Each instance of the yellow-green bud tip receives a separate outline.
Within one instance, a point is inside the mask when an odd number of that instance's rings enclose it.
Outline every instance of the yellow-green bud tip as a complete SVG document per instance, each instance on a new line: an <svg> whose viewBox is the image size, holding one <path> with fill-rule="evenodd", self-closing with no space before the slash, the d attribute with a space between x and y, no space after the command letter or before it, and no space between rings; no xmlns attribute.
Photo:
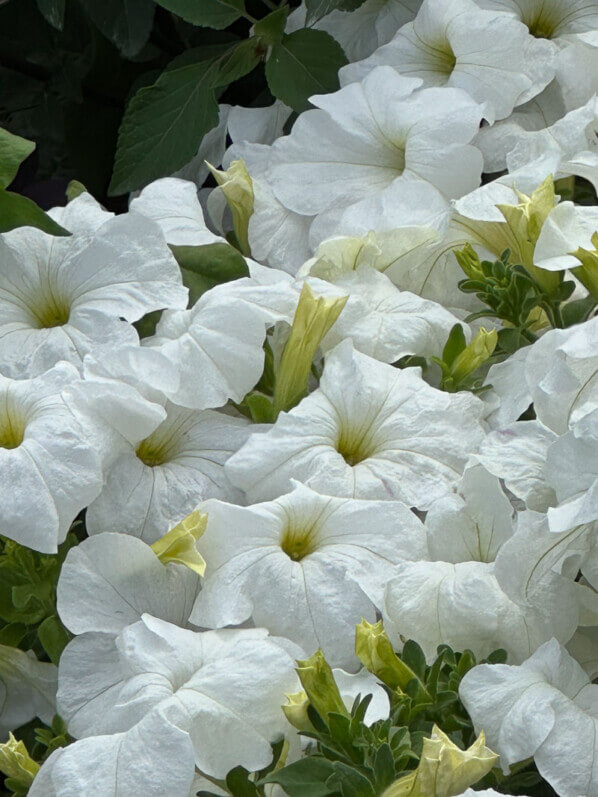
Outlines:
<svg viewBox="0 0 598 797"><path fill-rule="evenodd" d="M174 563L185 565L200 576L204 575L206 564L203 558L196 548L196 543L206 529L208 516L196 510L190 514L158 540L150 546L163 564Z"/></svg>

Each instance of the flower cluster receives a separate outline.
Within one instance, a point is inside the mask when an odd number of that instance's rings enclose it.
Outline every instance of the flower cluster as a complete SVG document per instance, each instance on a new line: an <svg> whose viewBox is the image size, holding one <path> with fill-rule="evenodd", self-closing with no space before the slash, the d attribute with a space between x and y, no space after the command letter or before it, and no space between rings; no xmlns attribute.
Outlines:
<svg viewBox="0 0 598 797"><path fill-rule="evenodd" d="M340 90L318 96L293 122L281 101L262 109L223 106L211 144L182 173L154 181L130 200L128 212L114 216L84 191L48 214L69 236L22 226L0 235L0 599L0 769L14 793L39 797L228 794L306 794L309 756L320 761L317 795L474 795L519 788L549 788L562 797L598 797L598 532L598 33L597 0L367 0L354 10L333 10L314 24L336 35L350 62L340 70ZM45 754L32 759L18 729L44 722ZM288 33L306 24L303 5L287 18ZM440 690L439 675L451 655L453 663Z"/></svg>

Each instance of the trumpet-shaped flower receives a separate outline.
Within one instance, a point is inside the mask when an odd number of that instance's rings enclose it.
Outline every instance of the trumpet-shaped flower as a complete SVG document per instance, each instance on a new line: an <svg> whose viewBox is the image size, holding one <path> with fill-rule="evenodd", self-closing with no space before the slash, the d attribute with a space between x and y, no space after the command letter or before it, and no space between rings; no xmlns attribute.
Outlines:
<svg viewBox="0 0 598 797"><path fill-rule="evenodd" d="M102 488L101 463L89 431L78 422L65 398L65 389L81 380L76 368L68 363L60 363L42 375L31 379L15 380L0 376L0 524L3 534L24 545L46 553L56 553L58 544L64 540L72 522L80 511L97 497Z"/></svg>
<svg viewBox="0 0 598 797"><path fill-rule="evenodd" d="M565 3L560 0L478 0L481 6L509 13L518 18L529 28L531 34L537 38L557 40L595 30L598 26L598 4L593 0L569 0Z"/></svg>
<svg viewBox="0 0 598 797"><path fill-rule="evenodd" d="M87 194L83 194L64 207L50 212L54 219L72 232L71 236L57 238L30 227L22 227L0 236L2 271L0 278L0 369L20 377L38 375L62 359L80 365L83 355L100 344L136 341L137 336L134 330L122 320L134 322L147 312L167 307L181 308L186 306L187 296L176 261L167 247L159 227L135 212L115 217L105 211Z"/></svg>
<svg viewBox="0 0 598 797"><path fill-rule="evenodd" d="M502 767L506 771L511 764L533 757L541 774L561 797L591 796L598 793L598 778L595 765L598 733L598 686L594 685L579 665L555 639L544 644L526 661L519 666L482 664L472 669L461 681L459 694L477 729L485 731L489 746L500 754Z"/></svg>
<svg viewBox="0 0 598 797"><path fill-rule="evenodd" d="M482 422L484 404L469 393L447 394L432 388L423 381L418 369L399 370L354 351L350 341L344 341L328 354L319 388L288 413L282 413L269 431L252 435L244 446L227 462L226 471L234 484L246 491L250 501L269 499L288 491L292 479L298 479L327 494L383 500L398 499L410 506L426 508L436 499L449 493L463 471L468 455L475 451L484 434Z"/></svg>
<svg viewBox="0 0 598 797"><path fill-rule="evenodd" d="M448 86L463 89L485 108L484 115L490 124L509 115L515 106L524 103L540 92L554 77L555 67L554 63L555 47L548 42L534 38L522 23L504 14L483 10L472 0L424 0L414 21L403 26L392 40L363 61L348 65L341 70L341 79L344 84L361 79L378 65L389 65L403 75L421 78L426 86Z"/></svg>
<svg viewBox="0 0 598 797"><path fill-rule="evenodd" d="M69 732L78 737L130 731L154 717L157 737L168 723L187 733L192 742L196 766L207 775L223 779L231 768L240 765L251 771L261 769L270 762L272 755L270 743L285 733L286 721L281 710L285 694L297 692L297 679L292 658L262 629L222 630L199 633L184 629L144 614L141 620L123 629L116 639L111 635L87 633L73 639L62 654L58 696L59 711L68 724Z"/></svg>
<svg viewBox="0 0 598 797"><path fill-rule="evenodd" d="M413 203L413 189L419 190L418 201L435 208L440 200L444 202L472 191L479 183L482 161L481 153L469 144L479 128L482 114L481 107L460 89L431 88L416 92L422 80L402 77L390 67L377 67L361 82L348 85L334 93L310 98L318 109L305 112L299 118L291 134L274 143L267 179L278 200L291 211L308 216L321 216L318 221L349 207L358 215L361 209L394 187L393 200L408 206Z"/></svg>
<svg viewBox="0 0 598 797"><path fill-rule="evenodd" d="M410 510L398 503L324 497L299 484L294 491L271 502L244 507L209 500L200 508L209 514L207 529L197 545L207 564L206 576L190 619L198 626L217 627L242 623L251 617L256 625L266 627L272 634L289 638L309 654L320 647L331 665L354 669L356 664L354 652L354 627L362 617L374 618L374 607L357 582L353 572L368 573L371 579L387 580L394 564L404 559L418 559L425 551L425 533L422 524Z"/></svg>

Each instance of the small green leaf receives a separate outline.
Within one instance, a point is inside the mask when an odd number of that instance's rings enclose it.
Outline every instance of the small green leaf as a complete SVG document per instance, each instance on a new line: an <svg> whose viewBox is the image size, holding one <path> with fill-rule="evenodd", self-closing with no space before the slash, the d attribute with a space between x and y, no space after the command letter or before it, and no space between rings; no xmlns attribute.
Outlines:
<svg viewBox="0 0 598 797"><path fill-rule="evenodd" d="M190 301L191 305L206 291L218 284L228 282L243 277L249 276L248 266L245 260L238 251L228 244L215 243L202 246L171 246L174 255L181 268L184 283L191 291Z"/></svg>
<svg viewBox="0 0 598 797"><path fill-rule="evenodd" d="M331 92L339 88L338 70L348 62L341 47L329 34L319 30L304 28L282 37L281 41L273 47L271 55L266 65L266 76L270 90L278 98L298 112L310 108L308 98L313 95Z"/></svg>
<svg viewBox="0 0 598 797"><path fill-rule="evenodd" d="M32 153L35 148L35 143L0 128L0 187L5 188L10 185L15 177L22 162Z"/></svg>
<svg viewBox="0 0 598 797"><path fill-rule="evenodd" d="M307 10L306 21L306 25L310 26L334 10L352 11L362 6L365 0L306 0L305 5Z"/></svg>
<svg viewBox="0 0 598 797"><path fill-rule="evenodd" d="M80 182L76 180L72 180L68 183L66 191L67 201L69 202L76 198L82 194L87 192L86 187Z"/></svg>
<svg viewBox="0 0 598 797"><path fill-rule="evenodd" d="M279 44L282 40L289 10L289 6L283 5L260 20L254 26L254 34L263 39L270 45Z"/></svg>
<svg viewBox="0 0 598 797"><path fill-rule="evenodd" d="M235 797L259 797L259 791L253 782L249 780L249 773L243 766L238 766L228 773L226 779L226 785L231 794Z"/></svg>
<svg viewBox="0 0 598 797"><path fill-rule="evenodd" d="M52 615L44 620L40 625L38 629L38 637L44 649L54 664L58 664L62 652L70 638L69 634L56 615Z"/></svg>
<svg viewBox="0 0 598 797"><path fill-rule="evenodd" d="M376 793L370 781L356 769L337 760L334 764L335 775L329 781L330 785L334 784L338 790L339 786L343 797L376 797Z"/></svg>
<svg viewBox="0 0 598 797"><path fill-rule="evenodd" d="M408 640L405 644L401 656L402 661L413 670L420 680L424 681L426 670L426 660L423 652L420 646L413 640Z"/></svg>
<svg viewBox="0 0 598 797"><path fill-rule="evenodd" d="M63 236L71 234L58 224L35 204L32 200L0 188L0 233L9 231L19 227L28 226L37 228L52 235Z"/></svg>
<svg viewBox="0 0 598 797"><path fill-rule="evenodd" d="M40 12L44 17L48 23L58 30L62 30L64 25L65 5L66 0L37 0L37 5Z"/></svg>
<svg viewBox="0 0 598 797"><path fill-rule="evenodd" d="M452 328L443 351L442 359L445 364L450 366L458 355L465 349L467 345L462 325L457 323Z"/></svg>
<svg viewBox="0 0 598 797"><path fill-rule="evenodd" d="M278 783L290 797L330 797L337 792L336 788L327 786L326 782L330 776L334 774L334 767L331 761L319 757L306 757L268 775L259 784L272 783Z"/></svg>
<svg viewBox="0 0 598 797"><path fill-rule="evenodd" d="M179 16L186 21L192 24L217 29L224 29L244 14L245 8L243 0L156 0L157 4Z"/></svg>

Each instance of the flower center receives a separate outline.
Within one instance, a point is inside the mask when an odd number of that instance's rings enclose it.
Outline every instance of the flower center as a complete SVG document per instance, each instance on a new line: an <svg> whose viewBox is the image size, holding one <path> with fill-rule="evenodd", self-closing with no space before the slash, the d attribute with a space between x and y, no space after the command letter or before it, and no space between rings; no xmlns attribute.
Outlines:
<svg viewBox="0 0 598 797"><path fill-rule="evenodd" d="M156 431L139 443L136 452L136 456L146 465L150 467L154 467L162 465L171 460L176 453L177 448L175 440L171 437L164 435L159 427Z"/></svg>
<svg viewBox="0 0 598 797"><path fill-rule="evenodd" d="M288 557L294 561L299 561L317 549L317 532L315 523L310 527L296 526L289 522L282 531L280 538L280 547Z"/></svg>
<svg viewBox="0 0 598 797"><path fill-rule="evenodd" d="M558 10L555 8L548 8L549 4L542 2L540 7L531 8L523 12L522 17L522 22L527 25L531 34L536 38L547 39L552 39L555 35L558 27L563 20L559 18Z"/></svg>
<svg viewBox="0 0 598 797"><path fill-rule="evenodd" d="M24 417L12 408L5 407L0 412L0 448L9 449L14 449L20 446L23 441L26 427L26 422Z"/></svg>
<svg viewBox="0 0 598 797"><path fill-rule="evenodd" d="M32 305L28 305L29 312L32 325L38 329L51 328L65 325L69 320L71 309L69 303L64 297L56 296L50 294L44 297L42 304L37 302Z"/></svg>
<svg viewBox="0 0 598 797"><path fill-rule="evenodd" d="M364 430L361 429L357 430L345 427L341 427L335 447L348 465L354 466L372 456L375 452L375 446L370 433L370 427Z"/></svg>

